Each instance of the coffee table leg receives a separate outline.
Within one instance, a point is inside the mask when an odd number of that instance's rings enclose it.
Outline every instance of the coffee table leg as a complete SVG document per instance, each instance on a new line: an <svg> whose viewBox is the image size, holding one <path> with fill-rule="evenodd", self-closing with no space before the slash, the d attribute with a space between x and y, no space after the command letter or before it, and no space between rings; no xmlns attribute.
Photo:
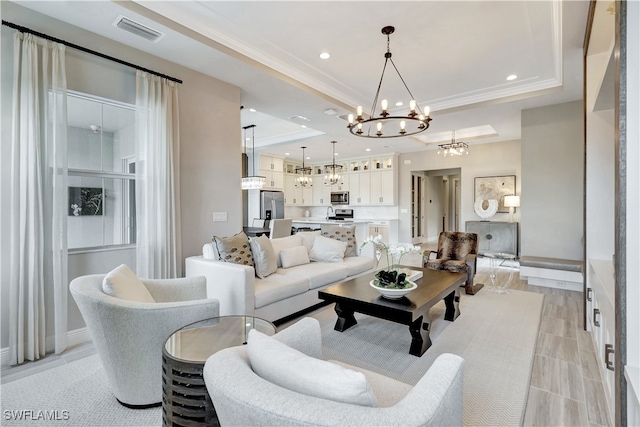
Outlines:
<svg viewBox="0 0 640 427"><path fill-rule="evenodd" d="M412 337L412 340L409 353L420 358L424 353L432 344L429 334L430 323L430 319L427 314L425 319L422 315L408 326Z"/></svg>
<svg viewBox="0 0 640 427"><path fill-rule="evenodd" d="M448 321L454 321L460 314L459 306L460 296L459 291L456 289L450 294L444 298L446 309L444 319Z"/></svg>
<svg viewBox="0 0 640 427"><path fill-rule="evenodd" d="M354 316L354 311L352 308L343 306L336 302L334 310L338 316L338 318L335 325L334 330L342 332L351 327L357 324L357 322Z"/></svg>

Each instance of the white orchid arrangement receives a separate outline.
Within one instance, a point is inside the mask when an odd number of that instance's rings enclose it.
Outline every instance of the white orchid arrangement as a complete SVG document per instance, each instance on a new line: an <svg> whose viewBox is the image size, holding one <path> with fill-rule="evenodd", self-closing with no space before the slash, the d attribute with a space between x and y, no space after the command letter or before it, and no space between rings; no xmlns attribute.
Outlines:
<svg viewBox="0 0 640 427"><path fill-rule="evenodd" d="M399 265L403 256L410 253L418 253L422 252L422 248L420 246L414 245L408 247L402 246L391 246L385 243L381 235L374 236L370 236L365 240L361 246L362 247L371 242L374 246L376 251L376 255L378 262L384 252L387 260L388 270L392 270L395 265Z"/></svg>

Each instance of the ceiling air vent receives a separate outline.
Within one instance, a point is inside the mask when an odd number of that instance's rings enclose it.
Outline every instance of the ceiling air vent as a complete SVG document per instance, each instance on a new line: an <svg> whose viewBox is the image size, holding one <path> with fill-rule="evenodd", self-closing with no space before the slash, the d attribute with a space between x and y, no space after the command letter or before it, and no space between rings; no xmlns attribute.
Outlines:
<svg viewBox="0 0 640 427"><path fill-rule="evenodd" d="M150 28L146 26L121 15L114 21L113 25L121 29L141 37L145 39L153 42L157 42L164 34L156 30Z"/></svg>

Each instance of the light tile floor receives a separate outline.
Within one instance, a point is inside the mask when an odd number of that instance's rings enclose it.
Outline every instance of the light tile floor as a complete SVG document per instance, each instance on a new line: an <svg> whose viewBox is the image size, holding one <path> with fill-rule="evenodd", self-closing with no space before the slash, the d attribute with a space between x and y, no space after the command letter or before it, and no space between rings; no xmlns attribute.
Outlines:
<svg viewBox="0 0 640 427"><path fill-rule="evenodd" d="M543 293L545 297L537 347L532 372L529 395L524 420L524 426L610 426L608 409L605 404L604 391L599 372L590 333L583 330L582 323L582 293L527 285L526 281L520 280L518 262L504 262L499 269L498 280L504 280L508 276L509 268L515 268L515 273L510 288L532 292ZM2 367L1 382L3 384L94 354L96 350L90 342L67 349L62 355L49 355L40 361L26 363L16 367ZM489 283L489 259L479 257L476 283ZM432 245L422 245L426 249L433 249Z"/></svg>

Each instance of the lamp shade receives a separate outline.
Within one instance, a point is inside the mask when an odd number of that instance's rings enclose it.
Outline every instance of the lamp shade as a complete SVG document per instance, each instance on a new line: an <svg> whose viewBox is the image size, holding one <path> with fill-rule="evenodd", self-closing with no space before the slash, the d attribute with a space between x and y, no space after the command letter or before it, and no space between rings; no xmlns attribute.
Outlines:
<svg viewBox="0 0 640 427"><path fill-rule="evenodd" d="M515 195L512 195L508 196L504 196L504 206L507 207L519 207L520 205L520 196Z"/></svg>

